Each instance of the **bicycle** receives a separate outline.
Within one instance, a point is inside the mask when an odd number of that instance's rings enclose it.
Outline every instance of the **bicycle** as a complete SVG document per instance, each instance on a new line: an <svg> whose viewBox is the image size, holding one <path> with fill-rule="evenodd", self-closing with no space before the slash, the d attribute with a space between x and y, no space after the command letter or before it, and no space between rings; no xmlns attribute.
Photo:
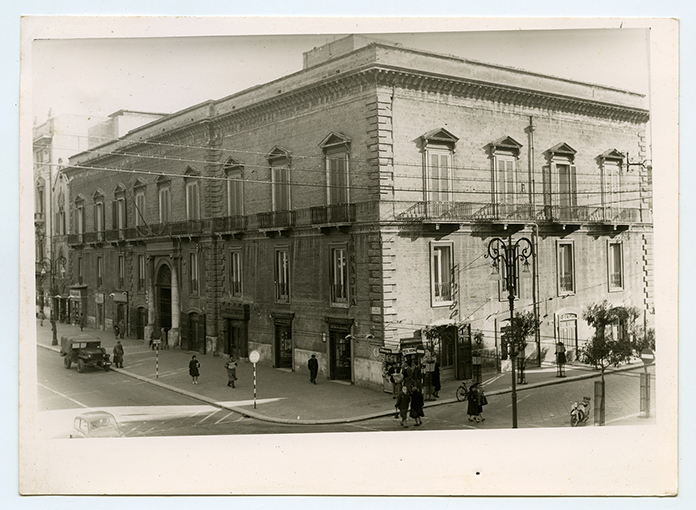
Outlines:
<svg viewBox="0 0 696 510"><path fill-rule="evenodd" d="M579 402L574 402L571 407L570 415L571 419L570 421L572 427L578 426L578 424L587 422L589 417L590 405L591 397L583 397L583 401Z"/></svg>
<svg viewBox="0 0 696 510"><path fill-rule="evenodd" d="M461 385L457 388L456 393L456 397L458 401L464 401L468 399L468 395L469 391L465 381L461 381Z"/></svg>

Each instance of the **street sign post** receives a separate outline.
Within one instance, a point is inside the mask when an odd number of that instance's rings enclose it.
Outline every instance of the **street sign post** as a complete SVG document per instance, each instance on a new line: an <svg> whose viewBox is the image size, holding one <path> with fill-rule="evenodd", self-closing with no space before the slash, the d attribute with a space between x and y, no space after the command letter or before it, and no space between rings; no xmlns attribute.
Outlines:
<svg viewBox="0 0 696 510"><path fill-rule="evenodd" d="M153 339L153 344L155 348L156 356L156 379L158 379L158 357L159 347L161 343L161 339Z"/></svg>
<svg viewBox="0 0 696 510"><path fill-rule="evenodd" d="M256 363L260 360L260 355L258 351L254 350L249 355L249 359L253 364L253 375L254 397L254 409L256 409L256 400L257 396L256 383Z"/></svg>
<svg viewBox="0 0 696 510"><path fill-rule="evenodd" d="M653 364L655 361L655 354L651 349L646 348L641 351L640 357L644 364L644 373L640 375L640 413L639 417L646 418L650 418L651 382L651 376L648 370L648 366Z"/></svg>

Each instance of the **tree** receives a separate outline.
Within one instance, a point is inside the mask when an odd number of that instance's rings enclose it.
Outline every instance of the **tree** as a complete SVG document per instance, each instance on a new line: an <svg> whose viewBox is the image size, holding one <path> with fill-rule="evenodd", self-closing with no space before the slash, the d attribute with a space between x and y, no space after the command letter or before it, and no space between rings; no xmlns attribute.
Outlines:
<svg viewBox="0 0 696 510"><path fill-rule="evenodd" d="M605 370L611 366L617 366L629 360L633 354L633 348L629 333L636 319L640 313L638 309L633 307L614 307L606 299L599 303L590 304L583 313L583 319L595 330L592 337L583 348L580 354L581 361L597 368L601 371L600 425L604 425L605 413Z"/></svg>

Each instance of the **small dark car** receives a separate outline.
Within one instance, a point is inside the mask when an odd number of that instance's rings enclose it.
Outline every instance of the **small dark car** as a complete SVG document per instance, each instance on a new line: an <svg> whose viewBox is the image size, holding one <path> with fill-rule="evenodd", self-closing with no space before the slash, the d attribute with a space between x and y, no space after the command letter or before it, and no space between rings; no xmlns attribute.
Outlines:
<svg viewBox="0 0 696 510"><path fill-rule="evenodd" d="M101 343L100 339L87 335L70 335L61 337L61 348L60 353L64 358L64 365L66 369L70 368L72 363L76 363L78 372L82 373L85 367L97 367L108 371L112 363L107 353L105 348L101 347Z"/></svg>

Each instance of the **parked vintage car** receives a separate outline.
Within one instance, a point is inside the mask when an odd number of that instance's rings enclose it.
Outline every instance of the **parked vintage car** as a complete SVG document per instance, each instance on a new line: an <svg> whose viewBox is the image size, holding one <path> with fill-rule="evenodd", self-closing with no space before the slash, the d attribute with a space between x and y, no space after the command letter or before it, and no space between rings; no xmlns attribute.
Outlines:
<svg viewBox="0 0 696 510"><path fill-rule="evenodd" d="M77 416L74 420L73 429L69 438L98 438L125 437L114 416L107 412L103 411L92 411Z"/></svg>
<svg viewBox="0 0 696 510"><path fill-rule="evenodd" d="M70 335L61 337L61 348L60 353L64 358L64 365L66 369L70 368L72 363L76 363L78 372L82 373L85 367L98 367L108 371L112 363L105 348L101 347L101 339L91 336L82 334L80 335Z"/></svg>

